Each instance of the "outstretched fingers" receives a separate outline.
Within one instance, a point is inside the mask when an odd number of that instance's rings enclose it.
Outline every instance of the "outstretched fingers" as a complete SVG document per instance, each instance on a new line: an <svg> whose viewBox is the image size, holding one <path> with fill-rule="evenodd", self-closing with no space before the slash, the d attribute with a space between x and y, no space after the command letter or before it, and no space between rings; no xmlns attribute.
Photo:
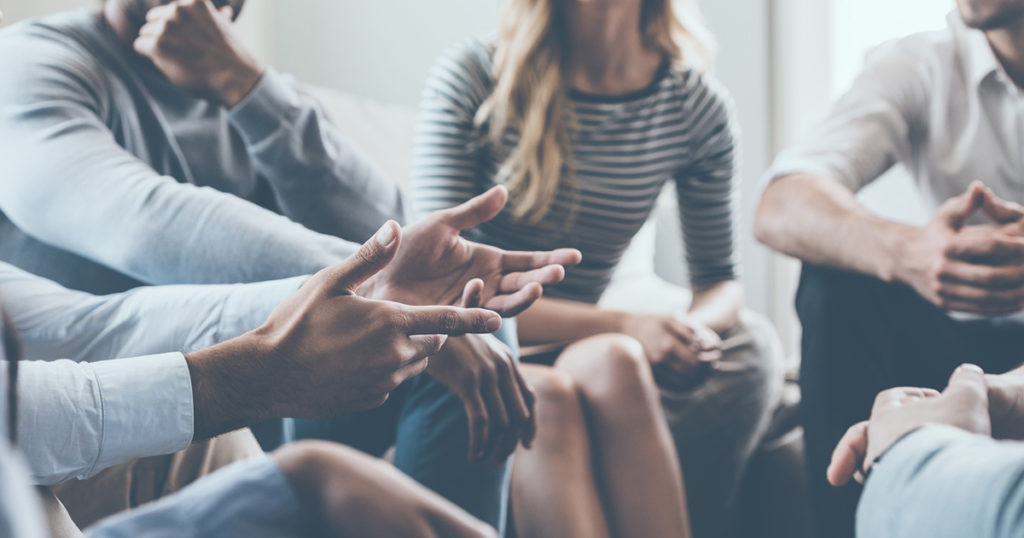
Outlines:
<svg viewBox="0 0 1024 538"><path fill-rule="evenodd" d="M404 319L401 327L410 335L459 335L471 333L491 333L497 331L501 326L501 317L493 311L477 308L472 309L444 306L433 306L417 307L409 306L404 309Z"/></svg>

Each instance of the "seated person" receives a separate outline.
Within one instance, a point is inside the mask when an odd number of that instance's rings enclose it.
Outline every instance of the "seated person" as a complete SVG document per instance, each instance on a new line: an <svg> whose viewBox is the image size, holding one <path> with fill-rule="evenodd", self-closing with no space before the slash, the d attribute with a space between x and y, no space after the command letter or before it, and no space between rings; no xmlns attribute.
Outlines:
<svg viewBox="0 0 1024 538"><path fill-rule="evenodd" d="M255 60L233 36L231 21L245 2L218 2L219 8L208 0L108 0L100 13L79 10L17 25L0 33L0 160L8 169L0 189L0 258L76 290L110 294L144 284L253 282L313 273L356 252L356 244L390 218L402 219L404 211L398 188L337 134L313 101L288 80ZM395 443L397 466L492 525L502 524L505 468L466 461L468 426L461 400L445 387L477 363L449 364L396 390L386 405L374 411L313 423L306 434L329 437L378 454ZM395 263L360 291L367 296L415 304L453 304L469 279L452 268L476 271L486 280L482 305L507 315L540 294L540 285L559 280L562 271L549 263L575 263L578 252L482 258L464 266L451 258L470 255L454 238L461 228L474 225L476 215L458 222L442 215L406 230L412 251L401 250ZM517 437L526 437L532 420L528 410L513 415L507 430ZM485 213L504 204L504 193L498 192L473 209ZM268 441L269 446L282 440L280 425L272 425ZM483 389L470 385L464 396L478 396ZM510 398L530 390L519 382Z"/></svg>
<svg viewBox="0 0 1024 538"><path fill-rule="evenodd" d="M78 534L73 525L47 528L36 496L28 489L29 477L8 443L24 449L34 475L56 469L84 472L148 450L194 419L197 435L213 434L227 424L241 424L255 412L267 417L289 408L299 414L358 408L378 402L397 379L422 369L423 356L380 354L359 356L369 348L378 353L382 335L337 338L336 325L350 315L370 319L391 319L399 305L360 299L346 290L368 273L365 262L357 261L316 274L297 295L275 312L268 324L272 335L276 319L287 318L299 344L311 352L304 355L284 353L271 339L255 343L256 332L209 349L205 371L192 370L192 380L214 385L227 377L202 379L206 371L247 371L256 360L266 367L253 369L251 379L273 387L272 376L291 377L297 383L289 393L253 399L236 390L234 403L221 398L217 403L232 405L237 417L226 416L196 393L194 414L187 370L184 384L175 368L196 364L196 357L183 359L180 353L98 363L50 362L18 362L20 351L16 334L9 323L4 322L0 394L0 425L5 434L0 446L0 535L33 538ZM159 501L100 522L86 531L87 536L139 536L152 534L190 536L279 536L284 535L497 537L493 529L400 473L389 465L342 446L318 441L304 441L279 449L275 453L232 464ZM457 330L500 322L493 313L437 307L407 308L404 313L425 323L417 332L430 332L431 326L450 322L450 313L458 317ZM44 492L43 499L49 512L60 511L60 505ZM333 301L342 301L341 316L325 314ZM440 337L423 335L423 344L435 348L441 345ZM366 399L336 396L353 387ZM318 378L327 391L308 391ZM371 383L352 383L357 377ZM251 410L236 406L252 404ZM377 379L366 379L371 371Z"/></svg>
<svg viewBox="0 0 1024 538"><path fill-rule="evenodd" d="M502 320L489 310L448 307L414 307L362 298L354 293L361 283L385 267L399 249L398 227L390 223L348 261L315 274L271 312L265 322L245 328L233 317L223 316L213 324L203 314L256 310L271 297L296 288L297 280L228 286L178 286L137 289L120 296L99 298L68 290L3 264L0 268L0 296L17 321L5 325L26 328L25 348L32 359L83 345L68 356L101 362L21 362L21 384L33 397L16 422L35 484L50 485L75 477L84 478L136 458L175 452L193 442L272 418L332 416L379 406L402 381L421 372L444 341L439 335L497 331ZM97 354L135 348L134 335L146 334L145 347L172 350L193 335L216 331L239 334L209 347L116 360L102 360ZM141 504L180 484L179 469L135 479L148 487L127 487L122 494ZM158 315L164 312L151 306L174 308L170 323ZM49 344L61 336L55 328L63 329L70 344ZM106 331L89 330L108 322ZM131 470L144 475L146 469L135 466ZM109 499L95 499L100 506Z"/></svg>
<svg viewBox="0 0 1024 538"><path fill-rule="evenodd" d="M736 274L734 198L738 145L729 96L710 75L698 17L681 17L669 1L603 3L508 0L496 41L470 40L439 59L427 82L417 134L413 176L417 211L424 212L451 207L499 183L509 186L511 204L493 220L474 229L472 238L506 248L544 249L567 245L583 251L583 263L519 318L519 338L526 343L560 344L557 352L521 369L537 390L537 438L532 449L516 453L511 499L516 529L524 536L686 536L728 536L737 516L731 512L744 468L765 429L782 383L769 323L741 316L744 295ZM694 299L675 315L644 315L595 307L627 246L649 216L666 181L676 186ZM481 352L451 338L441 356ZM746 345L724 350L726 337L747 341Z"/></svg>
<svg viewBox="0 0 1024 538"><path fill-rule="evenodd" d="M955 367L966 359L992 372L1004 372L1022 363L1019 351L1024 345L1024 241L1019 214L1001 200L1021 202L1023 167L1019 157L1020 89L1024 87L1024 56L1021 51L1024 10L1018 0L957 1L958 11L949 15L947 29L910 36L882 46L870 57L862 73L805 142L781 153L770 169L756 215L755 234L764 243L804 262L796 304L803 330L801 357L802 418L814 510L824 536L843 538L853 536L855 507L860 490L855 484L837 490L823 479L832 449L848 425L867 416L876 393L899 384L940 389ZM908 225L876 216L859 203L855 194L898 163L905 165L932 216L925 226ZM978 180L988 187L970 185Z"/></svg>
<svg viewBox="0 0 1024 538"><path fill-rule="evenodd" d="M942 393L930 388L901 387L885 390L876 397L870 419L850 427L835 449L828 471L828 481L837 486L847 482L859 471L868 474L857 512L857 536L876 538L944 537L1007 538L1024 535L1024 386L1024 367L1001 375L984 375L982 368L967 363L956 369Z"/></svg>

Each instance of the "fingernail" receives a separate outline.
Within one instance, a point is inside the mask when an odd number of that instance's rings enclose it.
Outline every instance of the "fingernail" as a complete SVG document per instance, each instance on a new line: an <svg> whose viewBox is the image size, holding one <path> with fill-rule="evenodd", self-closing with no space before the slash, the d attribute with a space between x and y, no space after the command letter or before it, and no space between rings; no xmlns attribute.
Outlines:
<svg viewBox="0 0 1024 538"><path fill-rule="evenodd" d="M983 374L984 370L980 366L970 363L966 363L961 365L958 369L959 370L971 371L977 373Z"/></svg>
<svg viewBox="0 0 1024 538"><path fill-rule="evenodd" d="M501 317L495 316L487 320L486 328L489 332L493 332L499 330L502 324Z"/></svg>
<svg viewBox="0 0 1024 538"><path fill-rule="evenodd" d="M378 231L375 235L376 240L381 247L386 247L393 243L395 238L394 223L389 220Z"/></svg>

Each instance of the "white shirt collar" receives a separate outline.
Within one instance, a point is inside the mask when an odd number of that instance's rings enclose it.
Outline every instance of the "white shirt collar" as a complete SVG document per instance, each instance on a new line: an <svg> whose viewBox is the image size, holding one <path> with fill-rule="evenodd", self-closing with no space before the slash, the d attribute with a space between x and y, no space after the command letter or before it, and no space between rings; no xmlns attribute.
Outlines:
<svg viewBox="0 0 1024 538"><path fill-rule="evenodd" d="M967 27L955 9L947 17L947 22L961 44L966 71L974 87L978 87L990 75L1003 72L1003 68L991 47L983 31ZM1003 73L1004 79L1009 80L1007 76Z"/></svg>

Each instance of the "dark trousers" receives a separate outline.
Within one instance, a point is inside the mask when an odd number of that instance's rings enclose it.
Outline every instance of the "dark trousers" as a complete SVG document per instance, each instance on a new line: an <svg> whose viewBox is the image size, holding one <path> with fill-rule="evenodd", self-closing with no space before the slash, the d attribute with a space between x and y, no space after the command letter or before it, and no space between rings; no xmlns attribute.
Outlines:
<svg viewBox="0 0 1024 538"><path fill-rule="evenodd" d="M800 381L802 395L801 408L812 502L823 538L845 538L854 536L855 511L861 488L855 484L835 489L826 482L825 473L833 449L848 427L869 417L874 398L882 390L898 386L930 387L942 391L956 366L968 362L977 364L990 373L1002 373L1024 363L1024 323L1006 320L956 320L921 297L909 287L901 284L889 284L865 275L805 264L796 299L796 309L803 327Z"/></svg>

